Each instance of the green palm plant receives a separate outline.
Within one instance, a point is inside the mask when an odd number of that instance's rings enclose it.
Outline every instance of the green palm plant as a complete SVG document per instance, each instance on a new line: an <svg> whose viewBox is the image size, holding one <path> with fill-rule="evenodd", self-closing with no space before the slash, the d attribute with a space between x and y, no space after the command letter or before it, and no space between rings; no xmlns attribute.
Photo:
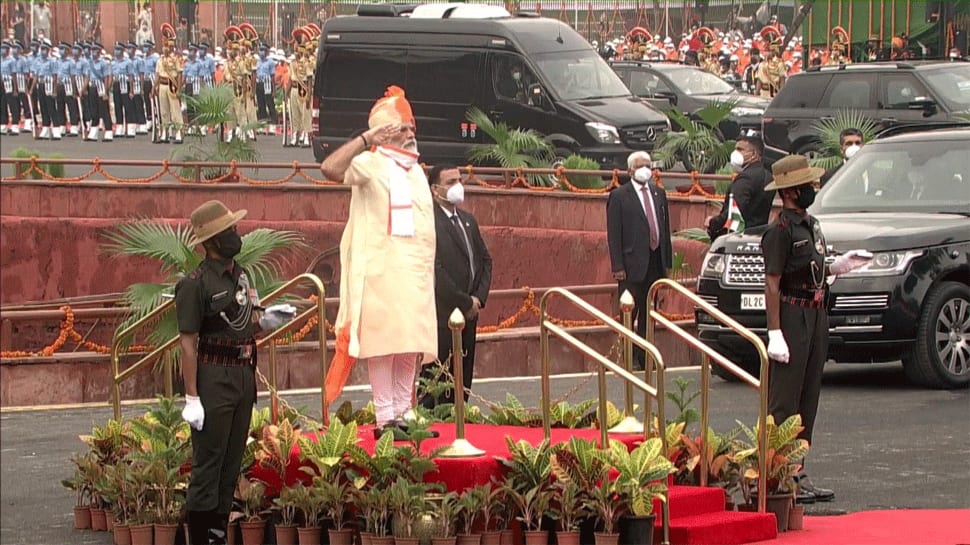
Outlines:
<svg viewBox="0 0 970 545"><path fill-rule="evenodd" d="M835 116L830 119L823 119L814 123L813 128L815 139L815 143L818 147L816 154L811 159L812 166L828 169L834 167L843 161L843 156L841 148L840 135L843 130L853 128L860 130L863 136L863 144L873 139L879 127L873 120L861 112L849 109L837 111Z"/></svg>
<svg viewBox="0 0 970 545"><path fill-rule="evenodd" d="M157 308L173 295L176 282L200 265L203 259L189 244L192 234L187 226L170 224L159 220L135 219L107 230L104 235L107 241L102 247L103 251L115 257L144 257L158 262L164 280L160 282L131 284L125 291L124 300L132 313L117 327L119 332ZM279 278L284 260L278 253L290 250L301 250L304 246L302 235L297 232L258 228L242 236L243 244L241 252L235 259L247 272L253 287L260 293L268 293L282 284ZM179 334L174 313L169 312L157 323L148 338L149 342L157 345L165 342Z"/></svg>
<svg viewBox="0 0 970 545"><path fill-rule="evenodd" d="M600 176L589 174L573 174L567 176L569 182L574 186L580 189L601 189L606 186L607 180ZM577 154L573 154L563 160L561 166L568 170L600 170L600 165L594 160Z"/></svg>
<svg viewBox="0 0 970 545"><path fill-rule="evenodd" d="M474 107L465 114L468 121L474 124L494 142L493 144L482 144L473 146L469 152L469 159L474 163L497 164L504 168L547 168L552 164L554 148L542 134L532 129L513 128L503 122L495 122L479 109ZM530 182L535 185L551 186L555 181L547 176L532 175L528 177Z"/></svg>
<svg viewBox="0 0 970 545"><path fill-rule="evenodd" d="M219 135L214 139L207 139L202 129L206 127L222 127L229 123L236 123L233 105L234 95L232 85L221 84L212 87L201 89L198 95L187 97L187 110L194 112L187 125L189 138L184 146L174 149L171 158L176 161L193 162L208 162L227 163L231 161L244 162L258 162L259 156L255 143L243 138L235 138L229 143ZM226 173L225 167L202 168L202 175L207 179L215 178ZM243 132L254 131L262 127L265 123L259 122L239 127ZM192 176L191 169L182 168L181 175L185 177Z"/></svg>
<svg viewBox="0 0 970 545"><path fill-rule="evenodd" d="M735 100L713 101L693 114L697 119L671 108L666 112L675 129L664 134L657 147L656 157L669 167L678 161L682 162L687 170L694 170L704 173L712 173L726 164L735 145L735 140L725 140L718 127L727 120L736 104Z"/></svg>

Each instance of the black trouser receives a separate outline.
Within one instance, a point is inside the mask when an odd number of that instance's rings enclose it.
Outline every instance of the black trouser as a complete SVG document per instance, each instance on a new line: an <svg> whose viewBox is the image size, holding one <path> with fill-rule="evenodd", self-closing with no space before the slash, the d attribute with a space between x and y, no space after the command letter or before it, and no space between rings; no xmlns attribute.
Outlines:
<svg viewBox="0 0 970 545"><path fill-rule="evenodd" d="M822 377L829 342L828 329L828 316L825 309L808 308L781 302L780 307L781 328L788 346L790 356L788 364L771 362L769 373L769 411L778 426L792 414L801 414L804 429L799 437L811 442L818 408Z"/></svg>
<svg viewBox="0 0 970 545"><path fill-rule="evenodd" d="M186 108L185 115L187 123L193 123L195 115L195 111L192 105L191 97L196 96L192 94L193 87L190 83L186 83L183 89L184 96L182 97L182 101ZM172 112L173 117L182 115L181 112Z"/></svg>
<svg viewBox="0 0 970 545"><path fill-rule="evenodd" d="M144 125L146 122L145 105L144 90L143 89L136 91L130 98L131 109L130 113L132 121L129 122L139 125Z"/></svg>
<svg viewBox="0 0 970 545"><path fill-rule="evenodd" d="M35 89L37 96L37 103L39 107L43 127L51 127L53 124L55 105L55 99L53 95L48 95L42 81L38 81L39 88Z"/></svg>
<svg viewBox="0 0 970 545"><path fill-rule="evenodd" d="M186 499L187 511L229 513L238 480L242 458L246 444L256 392L254 367L247 365L230 367L200 363L198 367L197 382L198 393L205 411L204 425L202 431L192 430L192 471Z"/></svg>
<svg viewBox="0 0 970 545"><path fill-rule="evenodd" d="M145 79L143 83L142 96L141 100L144 108L143 118L145 123L154 119L153 117L154 113L153 108L152 91L153 87L150 79Z"/></svg>
<svg viewBox="0 0 970 545"><path fill-rule="evenodd" d="M33 105L36 104L36 88L31 92L22 92L19 94L24 119L30 119L32 123L36 121L34 118L35 111L33 109Z"/></svg>
<svg viewBox="0 0 970 545"><path fill-rule="evenodd" d="M635 332L641 337L645 338L648 315L647 294L653 283L664 276L660 251L653 251L649 260L648 272L644 280L636 281L628 279L618 282L618 297L623 295L624 291L629 291L634 299L634 306L632 317L635 327ZM634 364L637 369L643 369L645 365L645 351L634 344L633 351Z"/></svg>
<svg viewBox="0 0 970 545"><path fill-rule="evenodd" d="M97 126L99 121L103 123L105 131L113 131L113 125L109 110L107 97L102 98L98 93L96 85L90 85L88 90L89 104L88 110L89 112L89 119L92 127Z"/></svg>
<svg viewBox="0 0 970 545"><path fill-rule="evenodd" d="M473 381L475 353L476 349L476 336L477 319L466 322L462 335L462 347L464 354L462 361L464 393L464 399L467 400ZM454 377L453 345L451 329L438 327L438 361L446 366ZM426 394L421 401L422 406L430 409L439 403L454 403L454 393L453 388L449 388L441 397L436 398ZM428 380L432 380L438 372L436 364L428 364L421 368L420 378Z"/></svg>
<svg viewBox="0 0 970 545"><path fill-rule="evenodd" d="M257 116L259 121L263 121L270 124L277 124L277 114L275 104L274 93L265 93L262 83L257 83L256 97L257 99Z"/></svg>
<svg viewBox="0 0 970 545"><path fill-rule="evenodd" d="M21 119L20 110L20 102L19 97L3 90L0 96L0 125L6 125L9 121L15 125L19 124Z"/></svg>
<svg viewBox="0 0 970 545"><path fill-rule="evenodd" d="M67 96L65 92L65 88L63 84L58 84L57 99L55 119L55 125L63 126L69 123L73 127L79 125L80 117L78 102L75 96Z"/></svg>
<svg viewBox="0 0 970 545"><path fill-rule="evenodd" d="M115 123L120 126L119 132L125 131L125 125L136 123L133 112L134 108L132 99L128 92L122 92L120 82L113 82L113 89Z"/></svg>

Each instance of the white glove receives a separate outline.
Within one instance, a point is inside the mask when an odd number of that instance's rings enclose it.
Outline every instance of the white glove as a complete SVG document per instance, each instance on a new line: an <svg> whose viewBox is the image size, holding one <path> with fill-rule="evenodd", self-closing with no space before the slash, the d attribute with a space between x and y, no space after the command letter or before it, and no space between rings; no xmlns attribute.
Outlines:
<svg viewBox="0 0 970 545"><path fill-rule="evenodd" d="M200 397L197 396L185 395L185 406L182 412L182 418L193 428L198 431L202 430L204 422L205 414L203 406Z"/></svg>
<svg viewBox="0 0 970 545"><path fill-rule="evenodd" d="M263 315L259 320L259 326L264 331L271 331L277 329L290 321L295 317L297 310L293 305L284 304L273 305L266 308Z"/></svg>
<svg viewBox="0 0 970 545"><path fill-rule="evenodd" d="M861 267L869 263L873 256L869 251L856 249L858 250L851 250L840 256L838 256L830 266L829 270L832 274L837 275L845 274Z"/></svg>
<svg viewBox="0 0 970 545"><path fill-rule="evenodd" d="M769 359L784 364L788 364L790 355L788 346L781 330L768 330L769 343L767 349Z"/></svg>

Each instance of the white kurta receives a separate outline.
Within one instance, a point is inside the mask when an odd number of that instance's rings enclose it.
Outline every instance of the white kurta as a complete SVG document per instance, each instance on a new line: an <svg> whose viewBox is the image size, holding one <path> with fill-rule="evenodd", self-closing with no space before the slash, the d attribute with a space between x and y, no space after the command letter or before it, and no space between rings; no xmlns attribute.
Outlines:
<svg viewBox="0 0 970 545"><path fill-rule="evenodd" d="M366 151L354 158L344 177L344 183L353 186L349 214L340 245L340 305L336 322L337 354L327 384L328 398L332 400L342 387L354 360L391 354L420 353L422 364L435 361L437 349L437 335L434 290L435 228L432 195L422 167L417 163L406 172L413 205L414 236L390 236L390 199L389 180L393 169L403 168L387 157L372 151ZM349 358L341 358L342 343Z"/></svg>

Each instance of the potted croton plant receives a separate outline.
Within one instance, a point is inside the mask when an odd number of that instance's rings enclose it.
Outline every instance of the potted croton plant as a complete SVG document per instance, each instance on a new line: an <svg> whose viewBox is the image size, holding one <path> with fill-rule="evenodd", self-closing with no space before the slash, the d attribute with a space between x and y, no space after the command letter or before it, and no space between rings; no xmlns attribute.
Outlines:
<svg viewBox="0 0 970 545"><path fill-rule="evenodd" d="M663 450L661 438L655 437L642 443L630 452L624 444L615 441L610 443L610 456L612 463L618 474L615 484L616 490L625 500L628 511L620 520L621 543L652 543L655 519L654 500L666 501L667 487L667 477L676 471L674 464L669 460Z"/></svg>
<svg viewBox="0 0 970 545"><path fill-rule="evenodd" d="M298 483L297 485L290 487L289 500L296 509L302 515L303 525L298 528L298 540L300 545L319 545L321 541L320 519L323 511L323 503L318 489Z"/></svg>
<svg viewBox="0 0 970 545"><path fill-rule="evenodd" d="M614 482L607 477L602 479L599 483L587 491L589 497L585 502L586 508L596 517L600 531L595 533L594 537L596 545L617 545L619 539L618 526L619 517L627 510L627 501L625 497L617 493Z"/></svg>
<svg viewBox="0 0 970 545"><path fill-rule="evenodd" d="M392 509L394 521L394 536L396 545L419 545L422 536L418 534L419 524L423 517L430 513L432 506L428 497L434 488L432 484L412 482L405 477L399 477L387 491Z"/></svg>
<svg viewBox="0 0 970 545"><path fill-rule="evenodd" d="M476 486L467 489L460 493L458 499L458 536L457 541L458 545L480 545L481 541L481 534L475 532L475 524L480 514L481 509L486 500L490 490L483 486Z"/></svg>
<svg viewBox="0 0 970 545"><path fill-rule="evenodd" d="M580 523L588 514L585 502L586 494L575 481L558 481L553 485L554 513L559 522L559 529L557 533L557 545L580 545Z"/></svg>
<svg viewBox="0 0 970 545"><path fill-rule="evenodd" d="M325 479L320 477L314 478L313 486L319 490L320 497L324 514L332 520L333 528L328 530L329 541L330 545L352 545L354 540L354 530L348 526L348 506L352 504L354 499L353 489L346 480L337 475Z"/></svg>
<svg viewBox="0 0 970 545"><path fill-rule="evenodd" d="M779 532L787 531L789 513L796 493L794 477L801 468L801 461L810 449L807 441L798 437L803 429L800 415L796 414L791 416L780 425L776 425L772 415L768 415L766 421L767 442L766 451L766 481L767 491L766 504L768 511L775 514ZM749 448L737 452L736 459L745 469L743 476L747 486L755 486L759 479L758 427L750 428L739 422L744 433L750 442ZM755 490L752 494L753 500L757 499L759 491Z"/></svg>
<svg viewBox="0 0 970 545"><path fill-rule="evenodd" d="M525 540L525 545L546 545L548 541L548 531L541 529L543 517L551 515L550 504L552 497L552 492L548 484L539 485L522 492L516 489L513 485L506 488L507 496L518 510L517 520L522 521Z"/></svg>
<svg viewBox="0 0 970 545"><path fill-rule="evenodd" d="M275 525L276 545L297 545L298 541L298 535L296 521L296 506L294 502L295 491L293 487L289 486L283 486L280 490L278 497L273 499L273 505L276 512L278 521Z"/></svg>
<svg viewBox="0 0 970 545"><path fill-rule="evenodd" d="M479 511L479 515L482 522L482 532L481 545L501 545L502 530L507 526L502 522L501 514L505 508L506 497L504 488L496 482L493 476L492 482L482 486L484 490Z"/></svg>
<svg viewBox="0 0 970 545"><path fill-rule="evenodd" d="M239 524L241 529L243 545L261 545L264 540L266 522L265 515L265 485L257 481L247 481L243 486L241 493L243 517Z"/></svg>
<svg viewBox="0 0 970 545"><path fill-rule="evenodd" d="M432 545L456 545L457 541L456 530L456 520L459 514L460 510L458 503L458 495L453 492L449 492L436 498L433 512L435 516L435 534L431 540Z"/></svg>

